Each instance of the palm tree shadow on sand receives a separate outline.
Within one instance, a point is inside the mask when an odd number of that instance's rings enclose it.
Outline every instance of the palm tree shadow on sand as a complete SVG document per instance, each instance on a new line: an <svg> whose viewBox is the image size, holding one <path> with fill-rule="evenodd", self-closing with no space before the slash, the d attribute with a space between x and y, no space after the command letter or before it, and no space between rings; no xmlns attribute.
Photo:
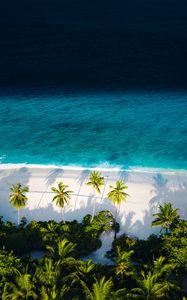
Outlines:
<svg viewBox="0 0 187 300"><path fill-rule="evenodd" d="M147 236L152 233L159 233L160 228L152 228L150 223L154 220L152 214L157 212L160 204L164 205L164 202L169 202L176 208L181 208L180 213L183 218L186 218L187 214L186 209L186 205L187 185L184 179L179 179L173 183L170 179L160 174L158 174L152 177L152 190L153 196L149 201L149 206L144 212L143 219L137 219L134 223L133 220L135 214L132 210L126 214L120 215L121 222L120 223L120 233L131 233L131 234L142 238ZM6 170L0 172L0 215L3 215L5 220L11 220L16 222L17 216L16 210L12 208L8 201L9 193L9 189L11 185L19 182L23 185L27 185L31 176L29 170L25 167L16 170ZM26 208L21 211L21 216L25 215L28 216L28 221L34 220L49 220L53 219L57 221L61 221L61 212L57 210L50 201L47 207L30 209ZM72 220L76 219L80 222L86 214L91 214L93 207L93 196L80 195L79 206L78 205L74 211L74 206L66 208L65 217L66 220ZM100 197L97 197L98 199L96 207L96 212L103 210L110 210L114 215L115 211L115 207L106 197L100 201ZM89 170L84 170L80 177L80 186L85 183L89 175ZM63 173L55 173L54 176L58 175ZM78 193L75 197L79 196ZM52 202L52 195L51 200Z"/></svg>
<svg viewBox="0 0 187 300"><path fill-rule="evenodd" d="M118 180L126 182L129 180L130 176L130 170L120 170L118 174Z"/></svg>
<svg viewBox="0 0 187 300"><path fill-rule="evenodd" d="M184 220L187 216L186 201L187 190L187 186L186 182L178 180L178 183L173 183L167 178L165 178L162 174L158 174L155 176L153 176L153 188L152 192L154 195L150 200L148 209L144 211L143 221L137 220L129 229L130 232L134 232L134 234L138 236L143 237L146 230L146 235L154 233L158 234L160 232L160 228L152 227L151 224L154 219L153 214L158 212L159 205L163 205L166 201L166 203L170 202L174 208L180 208L179 213ZM124 229L125 231L125 226Z"/></svg>
<svg viewBox="0 0 187 300"><path fill-rule="evenodd" d="M26 208L24 212L26 217L29 222L32 220L39 221L45 221L54 220L57 222L63 221L62 220L62 215L61 211L55 210L53 205L52 203L48 203L50 204L46 207L34 208L36 209L31 210L27 208Z"/></svg>
<svg viewBox="0 0 187 300"><path fill-rule="evenodd" d="M45 180L47 184L46 187L46 188L43 192L40 198L38 203L38 207L39 207L42 200L43 200L44 196L48 189L50 185L51 185L55 182L58 177L61 177L62 179L64 172L64 170L59 168L58 169L56 168L51 170L46 178L46 180Z"/></svg>
<svg viewBox="0 0 187 300"><path fill-rule="evenodd" d="M48 186L53 184L56 180L59 176L60 177L62 178L64 173L64 170L59 168L54 168L56 169L52 169L49 173L46 179L46 182Z"/></svg>
<svg viewBox="0 0 187 300"><path fill-rule="evenodd" d="M87 169L85 169L85 171L84 169L78 177L77 177L76 181L79 185L79 187L77 195L75 200L74 209L75 210L77 206L77 202L79 197L82 186L87 183L90 173L91 172Z"/></svg>
<svg viewBox="0 0 187 300"><path fill-rule="evenodd" d="M174 207L185 208L186 206L187 185L185 181L179 179L178 182L170 182L169 179L164 178L163 175L159 174L157 176L152 178L155 180L155 181L153 185L153 191L155 195L150 201L150 206L153 207L158 208L158 206L163 204L166 202L170 202Z"/></svg>

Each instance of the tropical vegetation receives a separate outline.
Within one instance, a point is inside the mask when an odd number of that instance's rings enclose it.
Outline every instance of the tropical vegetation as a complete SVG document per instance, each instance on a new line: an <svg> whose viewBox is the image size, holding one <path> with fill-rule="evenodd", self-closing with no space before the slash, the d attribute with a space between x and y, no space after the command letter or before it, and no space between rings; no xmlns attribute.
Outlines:
<svg viewBox="0 0 187 300"><path fill-rule="evenodd" d="M25 207L28 199L25 194L28 192L29 192L29 188L27 187L22 186L21 183L16 183L18 184L13 184L11 188L10 189L10 193L9 200L11 205L17 209L18 215L18 226L20 222L20 209Z"/></svg>
<svg viewBox="0 0 187 300"><path fill-rule="evenodd" d="M1 216L0 221L0 299L7 300L37 299L46 300L123 300L139 299L154 300L158 299L165 300L179 300L186 299L185 287L183 283L187 269L187 221L180 218L178 214L178 209L174 209L169 202L159 206L159 211L153 215L156 219L151 224L166 229L167 234L151 235L145 240L123 234L114 239L111 250L106 253L110 263L106 265L93 262L90 258L92 253L101 247L100 235L104 232L116 231L116 217L109 211L102 211L86 215L81 222L75 221L58 222L51 220L43 222L34 220L28 223L26 219L22 218L17 225L9 221L5 222ZM108 197L117 207L119 214L119 204L127 199L128 195L125 191L127 187L124 182L118 181L115 186L111 186ZM57 188L51 188L55 195L52 200L62 209L70 202L71 190L61 182ZM27 200L26 193L29 189L17 184L11 188L10 201L17 208L23 208ZM91 174L89 184L99 193L104 180L100 173ZM41 256L35 256L36 251Z"/></svg>
<svg viewBox="0 0 187 300"><path fill-rule="evenodd" d="M61 207L62 213L62 219L65 224L64 214L65 208L66 203L67 204L69 204L70 198L70 193L71 195L72 191L68 190L67 191L68 185L65 185L63 182L59 182L58 184L58 188L52 187L52 192L56 193L52 200L52 201L57 203L56 204L60 209Z"/></svg>
<svg viewBox="0 0 187 300"><path fill-rule="evenodd" d="M111 191L108 194L108 199L111 200L116 207L115 219L115 221L118 213L119 215L120 211L120 206L122 202L126 202L127 198L130 195L124 191L128 188L123 181L117 181L115 186L110 186ZM116 237L116 229L115 231L115 239Z"/></svg>
<svg viewBox="0 0 187 300"><path fill-rule="evenodd" d="M164 203L164 205L159 205L159 212L152 215L157 218L152 222L152 226L161 226L161 232L163 228L165 229L165 233L167 234L170 227L175 223L173 222L177 222L179 217L177 213L179 209L178 208L174 209L171 203Z"/></svg>
<svg viewBox="0 0 187 300"><path fill-rule="evenodd" d="M95 192L98 192L96 193L101 194L101 189L100 191L101 186L105 185L104 177L102 177L99 171L92 171L90 175L89 180L86 184L90 186L92 186L93 190L93 194L94 200L92 216L91 220L92 222L94 217L96 205L96 197Z"/></svg>

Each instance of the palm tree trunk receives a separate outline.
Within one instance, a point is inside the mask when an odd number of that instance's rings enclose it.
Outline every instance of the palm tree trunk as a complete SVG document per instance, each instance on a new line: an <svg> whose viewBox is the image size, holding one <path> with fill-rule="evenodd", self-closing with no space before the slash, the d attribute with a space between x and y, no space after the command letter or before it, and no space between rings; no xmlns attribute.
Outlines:
<svg viewBox="0 0 187 300"><path fill-rule="evenodd" d="M17 210L18 214L17 219L18 225L19 227L20 221L20 212L19 207Z"/></svg>
<svg viewBox="0 0 187 300"><path fill-rule="evenodd" d="M92 222L95 214L96 200L94 197L94 201L92 215L91 222Z"/></svg>
<svg viewBox="0 0 187 300"><path fill-rule="evenodd" d="M96 200L95 195L95 191L93 191L93 195L94 199L93 208L91 222L92 222L95 214Z"/></svg>
<svg viewBox="0 0 187 300"><path fill-rule="evenodd" d="M120 212L121 203L120 201L118 208L118 214L119 216Z"/></svg>
<svg viewBox="0 0 187 300"><path fill-rule="evenodd" d="M62 210L62 220L65 225L65 220L64 216L65 212L65 207L63 207Z"/></svg>
<svg viewBox="0 0 187 300"><path fill-rule="evenodd" d="M118 211L117 208L116 206L116 208L114 220L114 228L115 234L114 235L114 239L116 239L117 234L116 229L116 225L117 211Z"/></svg>

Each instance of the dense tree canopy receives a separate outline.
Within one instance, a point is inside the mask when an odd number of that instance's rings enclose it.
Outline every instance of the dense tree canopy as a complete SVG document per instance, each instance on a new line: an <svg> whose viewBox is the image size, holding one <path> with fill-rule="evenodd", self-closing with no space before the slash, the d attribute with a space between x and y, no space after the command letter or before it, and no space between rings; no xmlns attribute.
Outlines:
<svg viewBox="0 0 187 300"><path fill-rule="evenodd" d="M104 232L115 230L118 224L110 211L102 211L96 214L86 215L81 222L73 221L64 223L64 219L58 223L53 220L43 222L31 221L28 225L26 219L22 219L18 226L11 222L3 222L3 218L0 218L0 299L7 300L37 299L42 300L122 300L141 299L154 300L158 299L169 300L178 300L185 299L185 293L183 283L183 278L187 268L187 221L181 219L177 213L178 209L174 209L169 202L160 207L153 224L169 230L167 235L163 234L149 236L147 240L143 240L123 234L114 239L111 250L106 253L109 262L107 265L95 263L86 257L101 247L100 234ZM57 188L52 188L55 195L53 199L59 207L63 208L69 202L71 191L61 182ZM123 182L117 182L109 193L109 198L116 204L120 204L128 196L125 191L127 187ZM17 208L23 206L20 202L16 205L18 196L25 200L25 189L19 185L12 187L11 198ZM91 173L89 184L100 193L100 186L104 184L104 178L98 173ZM40 257L34 257L34 251L40 251Z"/></svg>

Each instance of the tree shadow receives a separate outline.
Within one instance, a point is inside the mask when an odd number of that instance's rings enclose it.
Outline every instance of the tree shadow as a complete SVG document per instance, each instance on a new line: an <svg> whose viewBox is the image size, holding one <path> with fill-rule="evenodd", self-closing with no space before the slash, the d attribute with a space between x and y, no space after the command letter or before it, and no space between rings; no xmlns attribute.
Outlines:
<svg viewBox="0 0 187 300"><path fill-rule="evenodd" d="M155 184L154 185L159 187L163 187L166 186L166 185L168 181L168 179L164 178L164 176L162 174L158 173L154 176L153 177L154 182L155 180Z"/></svg>
<svg viewBox="0 0 187 300"><path fill-rule="evenodd" d="M81 186L86 182L84 181L88 181L90 173L90 170L86 169L82 171L78 177L77 176L76 182L79 183L80 187Z"/></svg>
<svg viewBox="0 0 187 300"><path fill-rule="evenodd" d="M149 210L144 210L144 213L143 220L136 220L132 225L130 228L129 232L135 236L136 236L139 238L146 238L151 234L155 233L156 234L158 233L160 229L156 228L157 227L152 227L151 224L153 220L152 211L151 209L147 209Z"/></svg>
<svg viewBox="0 0 187 300"><path fill-rule="evenodd" d="M127 181L129 180L130 174L130 170L121 170L120 172L119 170L118 177L120 181L128 182Z"/></svg>
<svg viewBox="0 0 187 300"><path fill-rule="evenodd" d="M187 189L187 185L183 178L178 178L178 183L175 179L173 182L172 177L165 178L162 174L158 174L155 176L153 176L153 188L152 192L155 195L149 200L149 204L148 209L144 211L144 216L142 221L138 220L134 223L130 229L132 232L137 233L136 235L140 237L145 235L145 229L146 231L146 236L153 233L158 234L160 231L160 227L152 227L151 224L154 219L153 214L158 212L159 208L159 205L163 205L166 201L166 203L170 202L174 208L180 208L179 213L182 218L186 220L187 214L186 201Z"/></svg>
<svg viewBox="0 0 187 300"><path fill-rule="evenodd" d="M76 197L74 206L74 210L76 209L77 203L80 193L81 189L84 183L85 185L87 180L88 182L89 174L90 176L90 171L88 169L84 169L86 170L83 170L79 176L77 177L76 181L79 185L79 187L78 192Z"/></svg>
<svg viewBox="0 0 187 300"><path fill-rule="evenodd" d="M51 185L56 181L57 177L61 176L62 177L64 173L64 170L59 168L54 168L56 169L52 169L49 173L46 179L46 182L48 186Z"/></svg>
<svg viewBox="0 0 187 300"><path fill-rule="evenodd" d="M149 178L151 194L149 195L148 204L143 212L138 201L132 201L132 205L127 213L124 206L116 220L120 223L120 234L125 233L138 236L140 238L145 238L152 233L159 233L160 228L152 228L151 224L153 220L153 214L157 212L159 205L169 201L176 208L180 208L180 216L185 219L187 215L186 206L187 184L187 178L183 176L164 175L159 173ZM97 200L96 207L96 213L102 210L110 210L115 217L115 206L105 196L102 200L102 195L89 195L80 192L83 185L88 178L90 173L89 170L84 170L77 179L80 185L78 192L72 196L71 204L65 208L65 219L69 221L76 219L80 222L86 214L92 214L94 198ZM27 185L31 176L28 168L23 167L18 169L12 170L7 169L0 172L0 215L3 215L5 220L10 220L15 222L17 218L17 212L9 203L8 199L9 195L9 189L12 184L19 182L24 185ZM41 191L36 194L38 201L32 201L41 203L40 207L36 206L31 206L27 207L21 211L21 215L26 215L29 221L32 219L41 220L49 220L53 219L60 222L62 219L61 211L52 204L50 193ZM57 169L59 172L50 172L48 182L50 185L56 178L56 177L62 174L63 169ZM40 202L39 201L40 193L45 196ZM136 208L135 204L139 205L138 209ZM77 206L74 205L77 200ZM126 177L126 173L122 174Z"/></svg>
<svg viewBox="0 0 187 300"><path fill-rule="evenodd" d="M117 217L117 222L121 223L120 224L120 231L118 235L119 235L123 234L121 233L132 234L132 229L133 225L132 221L133 217L135 214L135 213L131 211L122 215L120 212L119 215Z"/></svg>
<svg viewBox="0 0 187 300"><path fill-rule="evenodd" d="M32 210L31 210L27 208L24 210L25 216L30 223L31 220L40 221L45 221L54 220L57 222L63 221L62 220L62 215L60 211L54 209L54 207L51 202L47 206L42 208L43 207L38 208L38 207Z"/></svg>
<svg viewBox="0 0 187 300"><path fill-rule="evenodd" d="M101 200L101 196L96 196L96 197L94 195L86 196L88 195L84 196L81 196L80 200L78 201L78 205L75 210L71 207L68 207L65 214L65 218L68 220L72 220L75 219L79 221L81 221L86 214L88 214L92 215L93 208L95 197L96 201L95 214L100 211L105 210L109 210L114 216L115 210L115 208L110 201L106 198L102 199L102 202ZM85 200L84 198L85 196Z"/></svg>
<svg viewBox="0 0 187 300"><path fill-rule="evenodd" d="M28 168L26 167L22 167L18 169L9 170L5 170L1 171L0 176L0 215L2 215L5 221L10 220L14 222L17 222L17 212L15 208L13 208L9 202L10 187L14 184L18 183L19 181L22 185L26 186L28 183L31 176L31 174ZM24 210L25 209L21 209L20 214L21 216Z"/></svg>
<svg viewBox="0 0 187 300"><path fill-rule="evenodd" d="M178 178L178 181L175 180L173 183L173 181L163 177L163 175L159 174L157 176L152 178L155 180L155 181L153 185L153 193L156 195L151 199L150 200L150 207L154 207L158 208L159 205L163 205L165 201L166 202L170 202L174 207L185 208L186 206L187 186L186 181L184 181L184 178Z"/></svg>

